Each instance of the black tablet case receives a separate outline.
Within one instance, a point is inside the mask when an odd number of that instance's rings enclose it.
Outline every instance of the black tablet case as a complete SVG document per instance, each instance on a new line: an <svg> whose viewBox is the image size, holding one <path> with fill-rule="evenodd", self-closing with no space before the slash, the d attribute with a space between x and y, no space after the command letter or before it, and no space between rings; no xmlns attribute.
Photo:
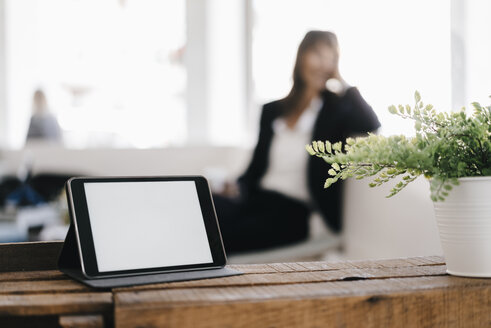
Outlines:
<svg viewBox="0 0 491 328"><path fill-rule="evenodd" d="M165 273L159 273L136 275L105 278L101 278L89 279L85 277L81 269L80 257L78 249L74 227L71 223L58 261L59 270L71 277L91 287L109 289L119 287L126 287L139 285L190 280L213 278L237 275L241 275L241 272L225 267L223 268L204 269L189 271L185 271Z"/></svg>

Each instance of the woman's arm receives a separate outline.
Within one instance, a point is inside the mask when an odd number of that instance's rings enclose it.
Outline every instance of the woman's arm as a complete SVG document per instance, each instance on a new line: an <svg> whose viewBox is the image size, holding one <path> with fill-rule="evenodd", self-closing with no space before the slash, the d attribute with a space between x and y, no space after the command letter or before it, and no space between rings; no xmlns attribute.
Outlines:
<svg viewBox="0 0 491 328"><path fill-rule="evenodd" d="M251 189L258 186L260 178L264 175L267 165L268 156L273 132L272 127L272 120L274 116L274 111L271 103L263 106L260 121L259 135L258 140L253 152L251 160L245 172L239 177L238 182L242 196L246 196Z"/></svg>
<svg viewBox="0 0 491 328"><path fill-rule="evenodd" d="M346 92L350 93L346 95L350 102L350 113L347 124L348 125L349 135L358 135L376 131L381 125L375 113L372 108L363 98L357 88L353 87Z"/></svg>

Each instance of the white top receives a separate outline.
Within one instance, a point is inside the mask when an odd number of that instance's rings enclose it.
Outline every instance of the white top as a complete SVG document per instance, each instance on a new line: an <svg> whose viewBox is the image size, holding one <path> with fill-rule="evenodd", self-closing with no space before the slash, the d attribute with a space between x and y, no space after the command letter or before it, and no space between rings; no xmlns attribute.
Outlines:
<svg viewBox="0 0 491 328"><path fill-rule="evenodd" d="M319 112L322 107L323 103L320 98L314 98L307 109L301 115L293 129L289 128L284 118L277 118L273 123L273 128L274 134L269 155L269 163L267 171L261 181L261 187L265 189L277 191L288 196L310 203L307 181L307 163L309 155L305 149L305 145L312 142L313 128Z"/></svg>

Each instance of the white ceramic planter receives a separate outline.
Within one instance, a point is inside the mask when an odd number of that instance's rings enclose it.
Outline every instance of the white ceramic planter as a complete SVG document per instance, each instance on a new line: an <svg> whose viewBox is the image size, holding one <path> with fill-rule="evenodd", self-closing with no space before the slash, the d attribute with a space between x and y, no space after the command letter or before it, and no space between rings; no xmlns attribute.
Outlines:
<svg viewBox="0 0 491 328"><path fill-rule="evenodd" d="M434 202L435 213L442 246L447 266L447 272L453 275L473 277L491 277L491 177L471 177L459 179L460 185L453 188L444 202Z"/></svg>

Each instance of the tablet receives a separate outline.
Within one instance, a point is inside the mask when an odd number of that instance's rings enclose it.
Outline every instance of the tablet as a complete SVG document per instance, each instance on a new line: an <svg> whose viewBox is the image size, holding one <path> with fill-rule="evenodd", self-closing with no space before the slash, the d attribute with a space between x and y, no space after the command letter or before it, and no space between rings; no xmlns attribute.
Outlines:
<svg viewBox="0 0 491 328"><path fill-rule="evenodd" d="M84 276L90 279L164 272L170 272L225 267L226 258L212 199L207 180L201 176L174 176L172 177L149 177L73 178L68 181L66 187L70 213L75 232L81 267Z"/></svg>

